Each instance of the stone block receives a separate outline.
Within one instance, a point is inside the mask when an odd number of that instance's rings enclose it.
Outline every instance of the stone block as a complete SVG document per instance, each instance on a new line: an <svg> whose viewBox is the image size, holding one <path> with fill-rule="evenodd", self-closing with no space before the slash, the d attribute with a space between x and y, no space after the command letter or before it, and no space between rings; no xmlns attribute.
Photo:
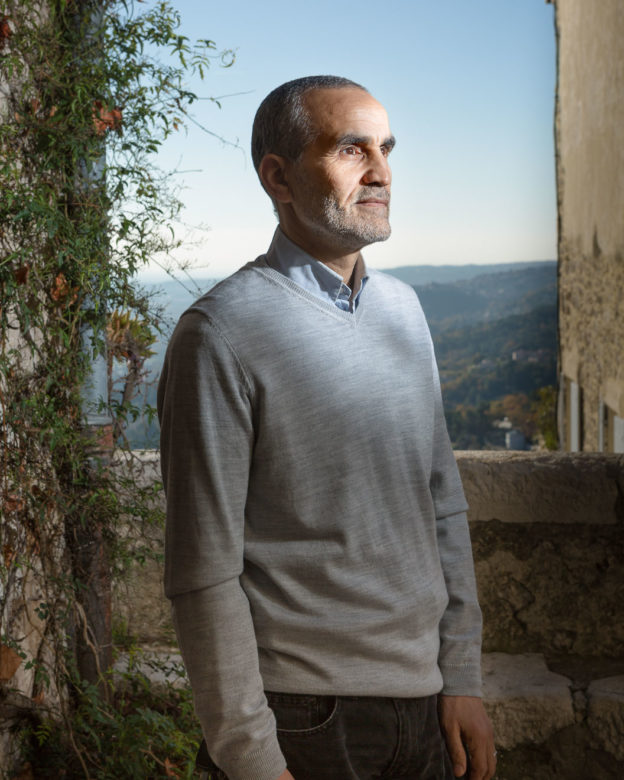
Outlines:
<svg viewBox="0 0 624 780"><path fill-rule="evenodd" d="M624 537L619 526L576 526L571 534L569 527L558 525L532 526L493 522L472 524L471 531L479 596L484 618L484 650L510 653L539 652L548 655L564 653L590 657L621 658L624 639L624 573L621 564L624 554ZM597 609L597 594L601 602Z"/></svg>
<svg viewBox="0 0 624 780"><path fill-rule="evenodd" d="M611 658L620 657L624 639L624 575L620 564L624 551L624 455L597 453L517 453L485 451L456 453L470 509L469 515L479 595L484 617L484 650L488 652L563 654ZM596 609L596 594L600 592L600 609Z"/></svg>
<svg viewBox="0 0 624 780"><path fill-rule="evenodd" d="M624 482L624 460L622 456L597 453L515 453L499 451L481 451L477 452L457 452L456 456L469 506L469 521L474 522L497 520L506 523L590 524L595 525L612 524L623 521L620 495Z"/></svg>
<svg viewBox="0 0 624 780"><path fill-rule="evenodd" d="M124 687L124 675L129 672L145 676L149 681L152 689L165 688L170 685L175 688L188 687L189 683L183 663L181 655L175 652L167 651L146 650L138 654L120 653L114 664L114 669L116 682L119 687Z"/></svg>
<svg viewBox="0 0 624 780"><path fill-rule="evenodd" d="M557 731L575 723L575 717L569 679L549 671L543 657L538 654L511 655L500 653L483 654L482 663L484 682L484 704L493 724L497 746L507 751L525 743L541 744Z"/></svg>
<svg viewBox="0 0 624 780"><path fill-rule="evenodd" d="M593 681L588 688L588 714L587 723L596 747L602 749L615 756L618 761L624 761L624 675L622 675Z"/></svg>

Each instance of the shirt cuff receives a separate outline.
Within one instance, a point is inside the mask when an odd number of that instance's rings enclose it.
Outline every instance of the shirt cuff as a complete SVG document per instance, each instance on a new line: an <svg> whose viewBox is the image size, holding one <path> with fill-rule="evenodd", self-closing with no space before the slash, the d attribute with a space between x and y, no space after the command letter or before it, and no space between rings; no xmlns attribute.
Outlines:
<svg viewBox="0 0 624 780"><path fill-rule="evenodd" d="M470 663L464 664L447 664L441 666L441 670L443 681L442 695L461 696L469 696L482 697L482 692L481 671L480 666Z"/></svg>
<svg viewBox="0 0 624 780"><path fill-rule="evenodd" d="M286 770L286 763L276 738L275 740L261 749L240 758L235 759L220 767L227 775L230 780L276 780Z"/></svg>

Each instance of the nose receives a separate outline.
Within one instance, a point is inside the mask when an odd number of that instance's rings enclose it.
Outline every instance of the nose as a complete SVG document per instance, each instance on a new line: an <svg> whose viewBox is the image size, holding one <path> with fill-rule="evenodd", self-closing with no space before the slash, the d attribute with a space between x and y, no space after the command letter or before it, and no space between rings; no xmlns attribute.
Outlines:
<svg viewBox="0 0 624 780"><path fill-rule="evenodd" d="M362 179L362 184L370 185L389 186L391 182L392 176L387 156L381 149L368 155L368 165Z"/></svg>

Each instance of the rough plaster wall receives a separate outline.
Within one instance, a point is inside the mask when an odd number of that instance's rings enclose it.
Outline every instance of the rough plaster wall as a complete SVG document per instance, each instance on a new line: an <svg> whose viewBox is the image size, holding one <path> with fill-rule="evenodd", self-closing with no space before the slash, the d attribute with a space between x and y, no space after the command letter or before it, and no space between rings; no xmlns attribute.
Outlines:
<svg viewBox="0 0 624 780"><path fill-rule="evenodd" d="M592 660L609 659L624 671L624 576L620 562L624 556L624 455L482 452L456 454L468 502L479 595L484 617L484 650L513 653L538 652L548 657L570 654Z"/></svg>
<svg viewBox="0 0 624 780"><path fill-rule="evenodd" d="M554 657L563 653L590 658L621 662L624 673L624 576L620 562L624 556L624 456L552 453L465 452L456 454L470 510L469 515L481 605L484 613L484 650L515 653L538 652ZM168 606L162 590L162 563L149 561L129 567L115 587L114 615L140 643L169 646L175 643ZM158 453L143 454L145 483L159 479ZM154 551L162 551L163 531L154 527L147 542Z"/></svg>
<svg viewBox="0 0 624 780"><path fill-rule="evenodd" d="M0 549L2 556L0 582L0 627L2 634L0 645L0 773L20 767L19 729L30 712L38 711L40 715L60 718L61 704L68 692L58 687L61 672L56 655L54 629L57 624L46 615L47 609L54 610L65 606L61 584L65 578L69 565L64 536L64 518L48 506L46 510L45 533L41 536L32 529L40 530L36 518L31 518L32 528L17 519L0 495ZM9 331L7 349L21 350L23 370L28 371L35 367L29 347L18 330ZM49 672L49 686L38 682L34 666L27 668L27 664L36 660ZM0 460L3 446L12 447L11 429L5 431L0 447ZM37 474L32 474L31 489L38 490ZM11 643L18 642L20 651L26 655L22 660ZM0 378L0 391L5 389Z"/></svg>
<svg viewBox="0 0 624 780"><path fill-rule="evenodd" d="M117 642L123 642L126 634L126 641L136 640L141 644L160 647L176 647L176 640L172 624L169 601L164 597L163 577L164 527L157 525L144 526L139 533L130 523L126 529L126 543L136 550L150 550L153 556L137 555L134 563L128 565L113 582L113 629ZM139 459L143 469L137 480L144 485L153 485L160 482L160 460L158 451L147 451L140 454ZM164 493L161 489L154 499L155 505L161 508L164 517L165 503ZM118 457L114 463L116 469L126 469L129 462Z"/></svg>
<svg viewBox="0 0 624 780"><path fill-rule="evenodd" d="M484 664L486 706L496 728L499 765L496 776L501 780L615 780L624 776L624 748L621 737L624 718L624 575L620 562L624 554L624 456L596 454L467 452L456 454L468 500L479 590L484 616ZM168 606L162 591L162 564L152 561L129 567L116 589L116 616L142 644L166 646L173 642ZM143 453L145 484L159 480L158 453ZM155 551L162 551L163 533L154 527L149 543Z"/></svg>
<svg viewBox="0 0 624 780"><path fill-rule="evenodd" d="M580 0L557 0L558 62L557 150L558 158L560 313L561 366L564 374L580 384L584 392L584 450L598 449L598 407L601 396L618 415L624 416L624 49L624 4L619 0L601 0L597 3Z"/></svg>
<svg viewBox="0 0 624 780"><path fill-rule="evenodd" d="M62 700L66 699L67 691L62 688L62 660L58 658L59 611L67 606L59 583L64 581L68 567L64 536L64 518L52 510L47 510L44 534L38 535L37 519L30 517L32 527L16 520L11 511L3 502L0 506L0 545L2 556L2 573L0 577L0 627L2 631L0 646L0 773L20 766L19 747L19 728L24 718L34 711L45 717L60 718ZM48 684L38 679L33 661L43 666L48 676ZM20 657L14 646L15 641L24 657ZM32 483L34 490L38 487L35 478Z"/></svg>
<svg viewBox="0 0 624 780"><path fill-rule="evenodd" d="M53 623L42 609L42 603L57 608L65 603L59 585L69 568L64 539L64 518L57 514L46 516L46 534L44 539L39 538L21 522L16 522L4 496L0 496L0 546L2 570L0 578L0 628L3 636L0 645L0 777L21 765L19 731L24 719L32 711L59 719L62 700L66 698L68 692L57 687L60 673L54 646ZM8 314L10 327L4 349L20 353L20 369L27 373L35 369L35 358L10 308ZM9 97L12 84L0 80L0 123L6 118L10 105ZM39 661L49 673L49 686L37 679L35 667L27 668L28 662ZM13 446L10 430L5 429L1 446ZM12 646L12 642L19 642L19 649L26 655L22 660ZM38 331L30 329L30 341L38 342ZM0 390L5 393L7 389L0 376ZM37 488L37 475L33 474L32 487ZM44 13L43 3L36 12ZM0 429L2 424L0 409Z"/></svg>

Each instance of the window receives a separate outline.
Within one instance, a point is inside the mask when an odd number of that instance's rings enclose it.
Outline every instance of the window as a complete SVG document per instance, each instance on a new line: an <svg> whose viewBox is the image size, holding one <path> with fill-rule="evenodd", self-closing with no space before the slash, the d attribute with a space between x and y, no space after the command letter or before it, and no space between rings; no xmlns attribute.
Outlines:
<svg viewBox="0 0 624 780"><path fill-rule="evenodd" d="M565 376L564 381L565 438L566 451L581 451L583 444L582 394L582 390L578 384Z"/></svg>
<svg viewBox="0 0 624 780"><path fill-rule="evenodd" d="M604 451L619 453L624 453L624 418L619 416L609 407L603 404L605 410L604 417Z"/></svg>

